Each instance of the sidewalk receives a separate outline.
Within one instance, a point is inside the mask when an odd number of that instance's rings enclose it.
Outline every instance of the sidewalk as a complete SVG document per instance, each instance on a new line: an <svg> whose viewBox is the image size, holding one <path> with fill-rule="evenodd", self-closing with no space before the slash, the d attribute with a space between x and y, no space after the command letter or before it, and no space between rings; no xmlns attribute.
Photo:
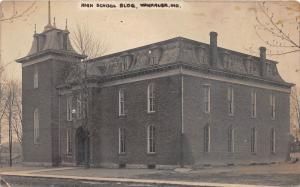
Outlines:
<svg viewBox="0 0 300 187"><path fill-rule="evenodd" d="M93 182L109 182L116 183L114 182L121 183L132 184L153 185L166 186L164 185L171 186L169 185L182 186L197 186L202 187L200 186L211 187L260 187L260 185L256 185L234 184L216 183L200 182L180 181L162 180L140 179L118 178L106 178L96 177L70 176L54 175L38 174L35 169L35 171L31 173L22 171L23 172L5 172L1 173L1 175L7 177L7 176L20 177L42 178L47 179L67 179L84 181ZM59 168L60 172L61 171L65 169L71 169L69 168ZM49 171L55 171L55 169L49 169ZM270 187L272 186L268 186L262 185L265 187ZM45 169L41 171L48 171Z"/></svg>
<svg viewBox="0 0 300 187"><path fill-rule="evenodd" d="M93 168L88 169L77 167L51 168L28 168L22 171L19 167L17 171L10 170L8 171L1 170L0 175L7 180L12 179L21 181L24 180L32 181L37 180L45 180L58 182L69 181L75 183L79 182L86 183L103 183L116 184L121 183L125 186L139 185L144 186L187 186L230 187L243 187L266 186L300 186L300 163L298 162L294 164L285 163L268 165L244 166L218 167L212 167L194 170L184 169L168 170L146 169L115 169Z"/></svg>

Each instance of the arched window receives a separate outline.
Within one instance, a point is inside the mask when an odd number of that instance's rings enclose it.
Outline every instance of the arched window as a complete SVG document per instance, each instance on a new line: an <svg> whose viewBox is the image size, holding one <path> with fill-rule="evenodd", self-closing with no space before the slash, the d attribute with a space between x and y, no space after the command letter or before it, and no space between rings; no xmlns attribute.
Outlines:
<svg viewBox="0 0 300 187"><path fill-rule="evenodd" d="M34 71L33 80L34 78L33 82L34 86L33 84L34 88L38 88L38 70L37 66L34 67Z"/></svg>
<svg viewBox="0 0 300 187"><path fill-rule="evenodd" d="M151 125L149 127L148 125L147 132L147 152L150 153L155 153L156 149L155 148L155 126Z"/></svg>
<svg viewBox="0 0 300 187"><path fill-rule="evenodd" d="M73 140L72 135L72 129L68 129L67 132L67 155L72 155L73 151L72 147L73 149L73 143L72 138Z"/></svg>
<svg viewBox="0 0 300 187"><path fill-rule="evenodd" d="M119 89L119 116L125 115L125 90L126 89L123 88Z"/></svg>
<svg viewBox="0 0 300 187"><path fill-rule="evenodd" d="M234 115L234 91L232 87L229 87L228 90L228 95L227 93L228 99L228 109L229 115L232 115L230 116Z"/></svg>
<svg viewBox="0 0 300 187"><path fill-rule="evenodd" d="M233 127L229 127L228 130L228 152L234 152L234 128Z"/></svg>
<svg viewBox="0 0 300 187"><path fill-rule="evenodd" d="M148 85L147 92L147 109L148 113L154 112L155 110L155 94L154 90L155 91L154 85L155 84L151 83Z"/></svg>
<svg viewBox="0 0 300 187"><path fill-rule="evenodd" d="M204 128L204 137L203 135L204 139L204 152L210 152L210 126L208 125L207 124Z"/></svg>
<svg viewBox="0 0 300 187"><path fill-rule="evenodd" d="M34 135L33 133L34 143L35 144L39 143L39 111L37 107L34 111L33 120L34 130L33 128Z"/></svg>
<svg viewBox="0 0 300 187"><path fill-rule="evenodd" d="M210 113L210 86L208 85L204 85L204 112L206 113Z"/></svg>
<svg viewBox="0 0 300 187"><path fill-rule="evenodd" d="M270 141L270 147L271 153L275 153L276 149L276 140L275 135L276 137L275 128L271 128Z"/></svg>
<svg viewBox="0 0 300 187"><path fill-rule="evenodd" d="M124 154L126 152L125 137L125 128L119 128L119 154Z"/></svg>
<svg viewBox="0 0 300 187"><path fill-rule="evenodd" d="M256 129L254 126L252 129L251 127L251 152L254 153L256 152L257 148L257 136L256 138L257 134Z"/></svg>

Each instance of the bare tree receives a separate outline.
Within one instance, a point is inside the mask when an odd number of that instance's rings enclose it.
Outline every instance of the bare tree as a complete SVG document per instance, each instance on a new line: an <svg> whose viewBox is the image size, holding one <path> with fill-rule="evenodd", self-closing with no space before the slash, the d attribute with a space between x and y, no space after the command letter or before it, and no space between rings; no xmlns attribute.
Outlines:
<svg viewBox="0 0 300 187"><path fill-rule="evenodd" d="M76 27L72 33L71 38L71 40L76 51L77 51L81 54L87 56L87 59L89 59L101 56L107 51L107 46L104 40L99 40L94 33L89 30L89 28L87 24L79 24L77 23Z"/></svg>
<svg viewBox="0 0 300 187"><path fill-rule="evenodd" d="M91 31L87 25L83 25L77 24L76 29L72 32L71 39L72 43L76 51L80 54L87 57L79 62L71 62L67 64L65 69L62 73L67 77L68 84L69 83L76 85L79 89L73 91L72 95L75 100L76 105L74 109L77 114L77 120L81 122L81 125L88 140L85 140L85 151L84 149L85 154L84 163L87 168L91 167L90 166L89 159L89 140L91 136L89 126L89 122L88 105L90 96L90 91L88 87L89 69L94 67L95 63L87 61L89 59L102 56L107 50L107 46L104 40L97 39L96 35Z"/></svg>
<svg viewBox="0 0 300 187"><path fill-rule="evenodd" d="M20 84L18 81L14 80L10 80L5 83L3 92L4 94L3 99L5 102L5 109L3 112L2 119L5 119L8 125L8 129L9 149L9 165L12 166L12 152L13 140L15 136L20 144L22 141L22 131L21 104L21 91Z"/></svg>
<svg viewBox="0 0 300 187"><path fill-rule="evenodd" d="M0 22L7 21L12 21L23 18L26 19L26 17L30 16L35 10L36 9L35 4L36 6L36 1L31 2L29 5L24 8L19 8L21 7L16 4L19 2L13 1L4 1L0 3ZM3 11L3 7L5 7L9 10L6 11Z"/></svg>
<svg viewBox="0 0 300 187"><path fill-rule="evenodd" d="M269 55L282 55L292 53L299 53L300 51L300 5L295 2L291 3L283 2L285 3L263 2L258 2L255 11L256 20L257 24L254 27L257 35L259 39L265 43L265 45L270 47L270 51ZM279 7L285 12L290 15L289 18L284 18L277 13L271 8L275 6Z"/></svg>

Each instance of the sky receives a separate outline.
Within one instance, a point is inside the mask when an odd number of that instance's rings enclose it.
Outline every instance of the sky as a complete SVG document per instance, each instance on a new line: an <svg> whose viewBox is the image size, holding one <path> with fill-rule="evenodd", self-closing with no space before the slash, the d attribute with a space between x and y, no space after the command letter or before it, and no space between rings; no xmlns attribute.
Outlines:
<svg viewBox="0 0 300 187"><path fill-rule="evenodd" d="M260 46L265 46L269 49L261 40L256 33L254 27L257 23L256 16L257 2L233 1L216 1L212 2L189 0L153 0L153 2L159 2L178 3L181 8L161 9L156 8L146 9L140 8L136 9L88 8L80 8L81 0L63 1L57 1L51 0L51 16L56 18L56 26L63 29L65 26L65 19L68 18L68 27L71 34L77 24L84 24L89 30L95 34L96 38L105 42L108 54L180 36L199 41L209 43L209 31L216 31L218 34L218 46L245 53L256 55ZM6 67L6 75L11 78L21 79L21 65L16 63L15 59L23 57L29 52L33 38L34 26L36 23L36 29L38 33L42 32L44 27L47 23L48 17L47 9L48 4L47 1L36 1L30 11L19 18L1 22L1 62L5 64L9 63ZM300 67L300 52L277 56L272 56L268 55L267 58L278 61L278 66L279 72L285 81L300 84L300 71L296 72ZM268 2L267 5L274 14L274 16L280 20L295 20L295 18L300 16L300 4L296 2ZM3 1L2 8L3 17L8 17L12 15L13 9L21 13L33 4L29 1L18 1L14 3ZM295 41L299 41L300 32L296 30L297 22L292 21L284 28ZM126 2L137 4L143 0L112 1L102 0L87 0L84 2L114 3L116 4ZM272 39L271 35L263 36Z"/></svg>

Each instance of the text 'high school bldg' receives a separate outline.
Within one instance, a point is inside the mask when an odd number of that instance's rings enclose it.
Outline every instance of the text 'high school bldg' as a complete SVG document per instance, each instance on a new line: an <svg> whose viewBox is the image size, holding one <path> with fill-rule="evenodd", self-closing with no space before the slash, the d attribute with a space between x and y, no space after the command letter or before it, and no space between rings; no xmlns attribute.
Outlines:
<svg viewBox="0 0 300 187"><path fill-rule="evenodd" d="M145 167L194 166L201 165L266 163L283 161L289 156L289 97L292 84L285 82L278 73L276 62L266 59L266 48L260 47L260 58L222 48L217 46L217 33L210 32L210 44L179 37L124 51L84 61L85 56L77 53L71 46L68 29L61 30L49 22L42 33L35 33L31 49L27 56L16 61L22 65L23 123L23 149L24 163L55 165L78 165L86 163L92 166L115 167Z"/></svg>

